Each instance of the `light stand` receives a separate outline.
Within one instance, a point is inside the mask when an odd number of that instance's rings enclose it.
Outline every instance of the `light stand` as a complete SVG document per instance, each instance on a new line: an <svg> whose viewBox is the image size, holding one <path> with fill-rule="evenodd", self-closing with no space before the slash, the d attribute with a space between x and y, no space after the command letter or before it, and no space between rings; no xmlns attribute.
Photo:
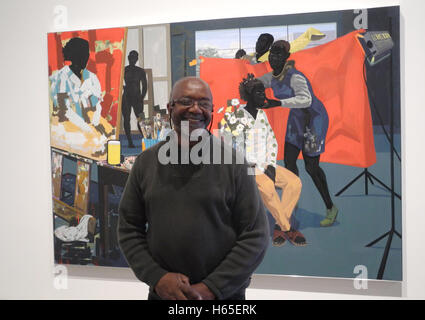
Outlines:
<svg viewBox="0 0 425 320"><path fill-rule="evenodd" d="M369 32L360 38L364 46L364 48L370 52L365 58L363 68L363 77L365 82L369 97L371 100L372 104L371 104L378 118L381 127L391 147L392 151L398 158L401 162L401 159L397 151L394 146L393 139L386 131L383 120L377 108L372 94L367 83L366 70L366 59L369 63L372 66L378 63L388 57L392 58L390 50L393 48L393 43L389 34L385 32ZM363 171L339 191L334 196L339 196L358 180L363 177L365 178L364 185L365 195L368 195L368 181L374 186L374 180L390 192L396 194L394 195L400 199L402 198L399 194L395 193L394 188L389 187L370 172L369 172L368 168L364 168ZM392 80L392 73L391 78Z"/></svg>
<svg viewBox="0 0 425 320"><path fill-rule="evenodd" d="M391 226L390 230L368 244L367 243L366 247L370 247L386 237L388 237L385 247L384 253L381 262L378 272L377 279L382 279L384 274L388 256L394 233L401 239L402 237L400 233L395 230L395 194L394 189L395 185L394 176L394 113L393 90L393 76L392 53L390 56L390 82L391 80L390 89L390 142L391 146L390 153L390 162L391 184ZM389 30L392 30L392 22L390 17Z"/></svg>

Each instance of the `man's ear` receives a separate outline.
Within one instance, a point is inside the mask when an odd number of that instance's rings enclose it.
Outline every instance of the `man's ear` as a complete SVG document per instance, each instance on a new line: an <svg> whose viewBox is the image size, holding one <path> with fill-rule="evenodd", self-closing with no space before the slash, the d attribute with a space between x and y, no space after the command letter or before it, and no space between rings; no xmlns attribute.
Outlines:
<svg viewBox="0 0 425 320"><path fill-rule="evenodd" d="M172 111L173 110L173 106L170 105L170 103L167 103L167 110L170 116Z"/></svg>

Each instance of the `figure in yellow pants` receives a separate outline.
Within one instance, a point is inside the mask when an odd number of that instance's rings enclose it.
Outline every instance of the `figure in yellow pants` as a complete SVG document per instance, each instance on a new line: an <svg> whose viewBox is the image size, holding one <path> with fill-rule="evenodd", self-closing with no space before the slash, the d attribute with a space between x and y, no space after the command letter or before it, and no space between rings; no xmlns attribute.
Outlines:
<svg viewBox="0 0 425 320"><path fill-rule="evenodd" d="M283 232L291 232L291 242L296 245L301 245L305 244L305 240L299 239L296 242L296 236L300 237L300 232L293 229L291 231L291 225L290 221L292 214L300 196L302 185L301 181L295 174L283 167L277 165L276 168L275 183L265 174L259 171L256 172L256 180L259 191L263 201L266 207L270 212L276 221L276 223L280 228L280 230L276 229L274 232L274 241L277 246L282 240L278 237L285 239ZM282 188L282 196L280 199L275 187Z"/></svg>
<svg viewBox="0 0 425 320"><path fill-rule="evenodd" d="M234 145L237 150L244 153L247 161L253 167L252 174L256 174L256 180L263 202L277 222L273 235L273 245L281 247L288 239L293 245L301 246L306 244L306 238L291 225L291 217L300 196L302 186L300 178L284 167L277 165L276 160L278 148L276 139L265 112L257 108L263 105L265 98L264 86L261 81L250 75L242 81L239 88L241 98L247 101L246 106L240 105L237 99L232 99L232 105L237 109L232 112L226 112L220 128L220 134L225 137L225 141L234 141ZM275 187L282 188L282 196L280 199Z"/></svg>

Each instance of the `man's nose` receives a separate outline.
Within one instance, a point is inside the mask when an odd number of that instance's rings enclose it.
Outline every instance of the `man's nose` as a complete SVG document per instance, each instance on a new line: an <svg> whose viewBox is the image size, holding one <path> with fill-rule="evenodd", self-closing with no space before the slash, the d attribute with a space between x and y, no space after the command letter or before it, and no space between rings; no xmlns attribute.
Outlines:
<svg viewBox="0 0 425 320"><path fill-rule="evenodd" d="M195 113L202 113L202 110L198 103L199 103L198 101L194 100L193 104L189 109L190 112Z"/></svg>

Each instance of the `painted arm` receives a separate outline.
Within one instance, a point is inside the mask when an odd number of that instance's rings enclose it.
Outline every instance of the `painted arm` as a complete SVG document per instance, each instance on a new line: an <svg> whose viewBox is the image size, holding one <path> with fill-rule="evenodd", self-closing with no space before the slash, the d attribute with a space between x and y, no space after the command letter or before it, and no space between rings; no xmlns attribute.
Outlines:
<svg viewBox="0 0 425 320"><path fill-rule="evenodd" d="M289 98L280 100L283 107L292 108L306 108L310 107L312 102L312 98L306 80L303 76L298 74L295 74L291 76L290 85L294 92L294 97Z"/></svg>
<svg viewBox="0 0 425 320"><path fill-rule="evenodd" d="M141 97L142 99L142 105L143 107L143 102L145 98L147 92L147 88L148 84L147 83L147 79L145 71L142 69L141 68L141 73L142 91Z"/></svg>

